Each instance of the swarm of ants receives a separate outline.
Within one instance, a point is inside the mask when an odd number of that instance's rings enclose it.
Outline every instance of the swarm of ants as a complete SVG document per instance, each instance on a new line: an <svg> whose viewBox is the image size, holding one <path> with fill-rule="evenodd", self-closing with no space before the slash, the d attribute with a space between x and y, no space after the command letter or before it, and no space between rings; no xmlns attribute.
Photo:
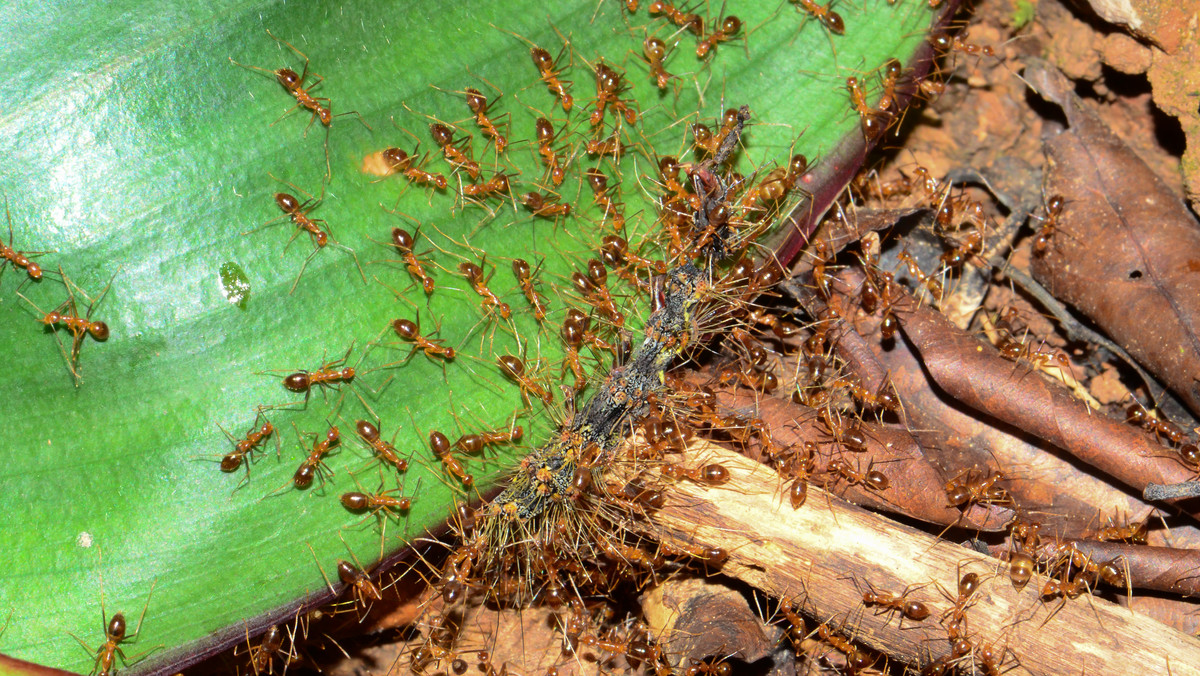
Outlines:
<svg viewBox="0 0 1200 676"><path fill-rule="evenodd" d="M644 112L619 69L600 61L592 66L594 97L544 47L530 46L533 77L565 115L575 108L590 138L571 145L571 127L539 116L529 148L545 177L516 195L520 176L476 158L465 125L433 121L428 130L448 173L433 172L429 156L389 146L376 156L383 176L490 211L505 202L556 226L588 208L605 235L558 289L572 301L557 313L545 272L525 257L511 258L512 291L505 293L486 255L439 262L421 232L392 227L393 264L427 298L455 285L494 329L526 310L563 349L556 379L538 358L501 351L477 360L529 408L555 408L562 417L550 439L522 456L497 492L480 492L473 469L490 448L515 448L525 434L516 414L503 426L425 434L431 465L461 493L444 531L417 537L402 564L374 567L338 559L325 582L338 603L305 608L245 636L226 658L241 673L278 673L331 664L350 642L334 625L373 619L405 590L406 611L385 640L395 648L389 671L502 674L582 670L721 676L750 670L955 673L1074 670L1081 657L1055 654L1055 629L1074 638L1107 632L1130 645L1125 658L1182 668L1200 649L1142 619L1118 620L1112 605L1140 589L1193 593L1188 574L1155 580L1146 556L1174 554L1185 567L1193 558L1195 508L1148 499L1090 476L1070 488L1071 509L1045 495L1048 474L1070 464L1021 436L1056 445L1139 490L1150 483L1185 483L1200 473L1200 455L1183 406L1147 407L1135 394L1105 412L1080 381L1096 374L1029 307L1051 296L1020 270L1007 271L1009 253L1048 261L1072 238L1070 198L1043 188L1037 202L1008 199L984 174L965 170L943 175L917 164L859 173L841 195L806 191L836 160L789 153L749 177L735 170L735 159L755 134L752 105L731 106L718 120L691 124L687 153L655 158L647 178L656 199L654 214L627 214L619 167ZM363 354L393 348L405 356L364 370L346 354L309 370L287 370L279 384L308 404L311 396L354 393L371 417L300 434L303 456L291 480L268 495L326 485L331 454L354 439L390 474L405 476L413 457L398 449L367 402L366 380L420 358L442 366L467 357L460 343L418 312L391 320ZM857 121L856 152L890 137L909 110L945 92L959 58L998 60L998 49L938 27L914 65L890 58L876 74L848 77L838 88ZM691 578L741 586L748 617L770 649L698 638L646 611L651 594ZM1021 403L1036 397L1064 420L1071 405L1145 461L1134 476L1091 460L1080 433L1023 428ZM826 528L827 560L819 564L760 552L767 526L712 518L735 504L753 504L761 517L815 532ZM748 30L735 14L702 17L690 9L655 0L644 11L694 41L697 59L711 58ZM108 326L90 315L108 290L89 297L60 272L69 301L37 319L74 339L62 355L77 382L81 344L108 338ZM379 487L339 493L344 510L384 531L420 501L420 483L389 486L381 470ZM358 259L313 213L325 195L274 194L280 217L312 241L314 257L331 245ZM497 156L521 145L489 96L469 86L458 93L469 122ZM326 130L335 118L300 50L281 40L306 63L302 72L234 64L270 76ZM269 443L279 443L275 407L264 406L218 466L225 473L247 470ZM479 635L487 613L538 617L537 635L555 637L551 648L508 650L496 627ZM124 658L125 616L114 614L98 650L81 640L102 675L140 661ZM678 77L667 70L667 41L649 35L638 45L649 82L664 90ZM1017 401L1015 409L970 399L940 360L967 365L968 376ZM981 438L1010 445L1003 451L960 441L982 424L931 393L935 388L996 421ZM881 557L888 537L926 548L917 567L893 573ZM798 1L794 10L836 37L848 26L833 4ZM1026 296L1001 309L978 305L996 274L1013 280ZM43 269L9 242L0 257L37 281ZM571 203L563 185L570 169L585 177L591 203ZM1089 329L1084 342L1120 355L1114 342ZM851 522L883 532L850 543ZM1149 395L1168 396L1132 359ZM650 235L625 229L637 217L653 222ZM1017 441L1036 449L1015 461ZM81 316L75 295L90 301ZM578 171L582 156L598 165Z"/></svg>

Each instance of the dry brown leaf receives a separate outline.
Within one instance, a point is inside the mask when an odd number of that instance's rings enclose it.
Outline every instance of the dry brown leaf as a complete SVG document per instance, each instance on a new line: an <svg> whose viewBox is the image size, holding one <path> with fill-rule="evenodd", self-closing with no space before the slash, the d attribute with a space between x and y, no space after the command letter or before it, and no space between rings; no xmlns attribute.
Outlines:
<svg viewBox="0 0 1200 676"><path fill-rule="evenodd" d="M1047 98L1062 106L1071 128L1046 141L1050 162L1050 192L1063 195L1067 201L1061 224L1044 256L1034 256L1032 274L1055 296L1077 307L1173 390L1195 411L1200 413L1200 227L1179 198L1114 134L1081 105L1064 76L1043 66L1030 65L1025 76Z"/></svg>

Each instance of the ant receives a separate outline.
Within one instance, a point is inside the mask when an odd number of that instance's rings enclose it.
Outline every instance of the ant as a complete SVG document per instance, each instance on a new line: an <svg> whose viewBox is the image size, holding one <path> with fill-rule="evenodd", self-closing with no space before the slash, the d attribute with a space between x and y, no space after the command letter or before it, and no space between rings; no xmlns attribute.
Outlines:
<svg viewBox="0 0 1200 676"><path fill-rule="evenodd" d="M693 146L704 151L709 155L715 155L720 144L720 140L715 136L707 125L702 123L696 123L692 125L693 139Z"/></svg>
<svg viewBox="0 0 1200 676"><path fill-rule="evenodd" d="M509 190L509 180L507 175L498 173L484 183L480 184L466 184L461 186L461 194L465 197L484 197L497 196L502 198Z"/></svg>
<svg viewBox="0 0 1200 676"><path fill-rule="evenodd" d="M403 173L411 182L424 185L432 185L439 189L445 189L448 184L446 178L441 174L435 174L427 172L418 167L412 166L415 153L410 154L399 148L389 147L383 151L382 156L392 173Z"/></svg>
<svg viewBox="0 0 1200 676"><path fill-rule="evenodd" d="M898 259L905 263L910 275L919 283L924 285L925 287L935 298L940 299L943 297L943 286L939 280L931 275L927 275L920 267L919 264L907 250L903 250L897 254Z"/></svg>
<svg viewBox="0 0 1200 676"><path fill-rule="evenodd" d="M827 466L826 471L831 474L835 474L835 482L838 477L845 479L851 486L860 485L878 491L886 490L890 485L888 478L881 471L870 469L870 465L865 473L855 469L843 458L834 458Z"/></svg>
<svg viewBox="0 0 1200 676"><path fill-rule="evenodd" d="M502 134L497 126L487 115L490 106L487 98L478 90L474 88L467 88L464 93L467 105L475 116L476 121L485 135L491 138L495 143L498 152L504 152L508 144L507 138Z"/></svg>
<svg viewBox="0 0 1200 676"><path fill-rule="evenodd" d="M672 22L678 26L692 32L698 37L702 36L704 31L704 22L697 14L681 10L670 3L663 0L655 0L648 6L648 11L651 15L660 14L664 15Z"/></svg>
<svg viewBox="0 0 1200 676"><path fill-rule="evenodd" d="M517 442L523 437L523 427L519 425L513 425L508 428L463 435L453 445L471 454L477 454L486 446Z"/></svg>
<svg viewBox="0 0 1200 676"><path fill-rule="evenodd" d="M673 545L664 541L659 543L659 554L671 557L695 559L705 565L715 568L719 568L728 560L729 554L727 550L718 546L706 546L701 544Z"/></svg>
<svg viewBox="0 0 1200 676"><path fill-rule="evenodd" d="M621 327L624 322L624 315L618 310L607 285L607 271L603 264L597 259L589 259L587 263L587 273L575 272L571 275L572 282L576 289L587 302L595 307L616 326Z"/></svg>
<svg viewBox="0 0 1200 676"><path fill-rule="evenodd" d="M796 4L800 5L800 9L819 21L823 26L831 32L837 35L843 35L845 31L845 26L842 17L835 11L831 9L832 2L823 5L819 4L813 0L788 0Z"/></svg>
<svg viewBox="0 0 1200 676"><path fill-rule="evenodd" d="M674 76L666 71L664 64L667 54L665 42L656 37L647 37L643 43L643 52L650 71L651 80L660 89L666 89Z"/></svg>
<svg viewBox="0 0 1200 676"><path fill-rule="evenodd" d="M1157 441L1164 437L1176 444L1182 444L1188 441L1186 434L1175 424L1160 417L1156 414L1153 414L1139 402L1135 400L1126 409L1126 421L1134 425L1142 427L1148 431L1152 432Z"/></svg>
<svg viewBox="0 0 1200 676"><path fill-rule="evenodd" d="M569 368L574 376L575 380L573 390L578 391L582 390L586 383L586 376L580 360L579 351L584 342L587 331L586 316L577 310L569 313L560 330L560 336L567 347L567 352L564 358L563 373Z"/></svg>
<svg viewBox="0 0 1200 676"><path fill-rule="evenodd" d="M356 431L359 437L382 459L393 466L400 472L405 472L408 468L408 460L400 457L393 444L382 440L379 428L374 424L365 420L357 420L356 425Z"/></svg>
<svg viewBox="0 0 1200 676"><path fill-rule="evenodd" d="M126 656L121 645L133 643L139 635L148 605L156 584L156 579L152 584L134 632L127 635L127 625L123 613L115 613L111 619L107 619L104 607L103 578L101 572L101 603L102 623L105 628L105 641L98 649L94 649L74 634L70 634L88 653L95 654L92 673L98 676L113 676L118 655L126 667L139 662L151 653L163 646L157 646L131 658Z"/></svg>
<svg viewBox="0 0 1200 676"><path fill-rule="evenodd" d="M23 268L31 280L40 281L43 275L42 268L36 263L30 260L28 256L32 254L40 254L48 252L30 252L18 251L12 248L13 232L11 214L6 196L6 214L9 230L9 241L7 245L0 241L0 274L2 274L5 263L9 263L15 267Z"/></svg>
<svg viewBox="0 0 1200 676"><path fill-rule="evenodd" d="M497 358L497 362L504 374L519 385L522 397L528 406L530 394L540 399L548 406L553 403L553 394L531 378L526 372L525 364L520 358L512 355L503 355Z"/></svg>
<svg viewBox="0 0 1200 676"><path fill-rule="evenodd" d="M942 621L946 626L952 640L957 640L966 636L965 615L967 608L974 603L971 598L979 588L980 584L979 575L973 572L968 572L960 577L957 590L959 594L953 600L954 606L946 610L942 617ZM938 586L944 596L950 596Z"/></svg>
<svg viewBox="0 0 1200 676"><path fill-rule="evenodd" d="M1059 225L1059 221L1064 207L1064 197L1056 194L1049 198L1045 207L1045 215L1042 219L1042 225L1033 242L1034 256L1044 256L1049 247L1052 239Z"/></svg>
<svg viewBox="0 0 1200 676"><path fill-rule="evenodd" d="M331 387L334 383L343 382L348 383L356 377L356 368L344 366L353 348L352 344L344 356L340 359L324 363L321 367L313 371L299 371L286 376L283 380L283 386L290 391L305 393L305 404L314 386Z"/></svg>
<svg viewBox="0 0 1200 676"><path fill-rule="evenodd" d="M370 511L367 518L374 516L378 519L393 516L395 512L407 512L411 509L413 498L401 495L397 496L392 495L401 493L402 489L398 486L394 489L383 491L383 479L381 473L379 489L373 494L362 492L359 484L360 491L343 493L340 497L340 503L348 510L354 512Z"/></svg>
<svg viewBox="0 0 1200 676"><path fill-rule="evenodd" d="M534 286L531 269L529 263L522 259L518 258L513 260L512 267L513 273L524 295L532 307L536 318L539 322L545 320L547 313L545 300L537 291Z"/></svg>
<svg viewBox="0 0 1200 676"><path fill-rule="evenodd" d="M308 232L318 248L324 247L328 242L329 235L318 223L327 227L327 222L322 219L312 219L307 215L320 204L320 198L315 201L311 199L302 203L298 201L296 197L286 193L275 193L274 199L278 207L284 212L285 216L273 219L272 223L287 217L295 224L297 229L289 241L289 245L301 229Z"/></svg>
<svg viewBox="0 0 1200 676"><path fill-rule="evenodd" d="M352 594L356 602L365 609L370 607L369 602L381 602L383 598L381 589L361 567L339 559L336 565L339 578L344 585L344 589L353 589ZM318 567L331 592L336 592L318 562ZM310 551L316 560L315 552L309 544Z"/></svg>
<svg viewBox="0 0 1200 676"><path fill-rule="evenodd" d="M264 634L258 647L250 647L250 663L256 674L263 672L273 673L275 658L281 655L283 647L284 633L277 625L271 625ZM282 654L286 664L295 656L290 647L288 652ZM249 636L247 628L247 645L249 645Z"/></svg>
<svg viewBox="0 0 1200 676"><path fill-rule="evenodd" d="M959 52L969 55L980 55L988 57L995 57L996 53L993 47L989 45L980 45L966 42L966 35L960 35L951 36L945 33L934 33L927 39L939 54L945 54L951 52Z"/></svg>
<svg viewBox="0 0 1200 676"><path fill-rule="evenodd" d="M559 98L564 113L569 112L573 105L573 98L567 91L565 85L571 83L560 79L561 72L556 66L555 62L547 51L539 47L532 47L530 51L531 57L535 66L538 70L541 78L551 92Z"/></svg>
<svg viewBox="0 0 1200 676"><path fill-rule="evenodd" d="M453 360L457 354L454 348L442 345L443 340L433 340L421 335L417 324L407 319L396 319L391 324L394 331L401 337L413 343L413 354L418 349L423 351L430 358L439 356L446 360Z"/></svg>
<svg viewBox="0 0 1200 676"><path fill-rule="evenodd" d="M724 385L736 381L742 385L757 392L766 394L776 389L779 384L778 377L770 371L757 368L748 364L743 364L739 362L731 365L722 370L718 378L718 383Z"/></svg>
<svg viewBox="0 0 1200 676"><path fill-rule="evenodd" d="M729 15L722 20L714 29L714 31L698 43L696 50L696 58L704 58L711 52L715 53L715 49L719 43L732 40L742 27L742 21L735 16Z"/></svg>
<svg viewBox="0 0 1200 676"><path fill-rule="evenodd" d="M429 128L435 143L442 149L446 161L454 167L463 169L473 181L479 177L480 167L478 163L468 157L460 147L460 143L469 145L470 139L469 135L460 141L454 141L453 133L448 126L440 123L432 123Z"/></svg>
<svg viewBox="0 0 1200 676"><path fill-rule="evenodd" d="M537 192L527 192L520 196L520 202L536 216L546 218L570 217L571 212L571 205L557 202L555 198L549 197Z"/></svg>
<svg viewBox="0 0 1200 676"><path fill-rule="evenodd" d="M883 116L867 104L865 91L857 78L852 76L846 79L846 87L849 92L853 108L860 115L862 131L867 140L872 140L879 136L884 130Z"/></svg>
<svg viewBox="0 0 1200 676"><path fill-rule="evenodd" d="M331 426L327 431L324 438L314 444L313 448L298 468L293 477L293 482L296 488L303 489L311 486L314 476L318 475L322 468L328 469L324 464L323 459L330 451L332 447L338 444L340 440L340 434L337 426Z"/></svg>
<svg viewBox="0 0 1200 676"><path fill-rule="evenodd" d="M430 448L434 454L442 463L444 469L458 478L465 488L471 487L474 483L473 476L466 473L465 467L459 459L453 455L451 445L448 439L442 432L434 430L429 433Z"/></svg>
<svg viewBox="0 0 1200 676"><path fill-rule="evenodd" d="M70 373L74 376L76 387L82 382L78 367L79 352L84 338L90 335L96 342L105 342L110 336L110 329L105 322L91 319L92 313L97 305L104 299L117 273L109 281L96 299L92 299L68 278L59 265L59 273L68 291L68 299L51 312L44 312L31 300L18 292L19 296L27 302L43 316L36 320L48 327L53 331ZM60 323L73 335L73 344L69 355L63 346L56 329ZM76 306L75 297L76 291L88 299L89 303L85 315L80 317Z"/></svg>
<svg viewBox="0 0 1200 676"><path fill-rule="evenodd" d="M427 273L414 250L415 242L413 235L406 230L398 227L392 229L392 245L400 251L407 271L415 278L421 282L424 292L428 295L434 291L435 285L433 278Z"/></svg>
<svg viewBox="0 0 1200 676"><path fill-rule="evenodd" d="M220 463L220 467L223 472L232 472L238 469L249 454L258 446L275 433L276 429L272 423L266 421L258 428L257 423L252 426L243 439L236 441L234 450L223 457ZM247 463L247 476L249 471L249 467ZM226 437L232 438L226 433Z"/></svg>
<svg viewBox="0 0 1200 676"><path fill-rule="evenodd" d="M882 381L877 391L873 393L864 387L857 378L842 376L830 383L829 388L834 389L842 387L849 389L853 398L867 408L881 408L894 412L900 410L900 401L894 390L890 380L886 378ZM861 432L852 427L841 430L843 435L849 433L858 435L852 440L842 439L843 443L849 446L853 445L852 451L859 447L865 450L865 438L861 438ZM827 414L822 412L823 417Z"/></svg>
<svg viewBox="0 0 1200 676"><path fill-rule="evenodd" d="M308 192L289 182L279 181L308 196L307 201L301 202L293 195L281 192L273 194L275 202L284 215L270 220L258 228L241 233L247 235L288 218L296 226L284 249L284 254L301 231L307 232L315 245L313 252L306 258L289 291L289 295L293 293L308 265L318 252L331 241L329 225L324 219L314 219L308 215L322 204L324 193L323 183L321 197L314 197ZM365 274L358 263L357 255L350 249L334 242L335 245L351 254L365 283ZM280 181L272 175L273 180Z"/></svg>
<svg viewBox="0 0 1200 676"><path fill-rule="evenodd" d="M603 238L601 252L606 264L614 268L626 264L652 271L656 274L666 274L667 266L663 260L649 260L630 251L628 241L620 236L608 235Z"/></svg>
<svg viewBox="0 0 1200 676"><path fill-rule="evenodd" d="M1015 362L1023 358L1035 367L1040 369L1057 368L1060 372L1070 372L1072 380L1077 382L1069 358L1065 353L1041 346L1033 347L1010 336L1005 336L999 341L998 348L1001 357Z"/></svg>
<svg viewBox="0 0 1200 676"><path fill-rule="evenodd" d="M599 63L595 68L596 86L596 110L591 113L589 120L593 127L599 126L603 121L604 114L606 107L610 105L615 112L623 114L626 122L631 125L636 124L638 117L637 111L629 106L629 104L621 99L620 95L625 89L620 75L610 67L603 63ZM615 144L619 148L620 144L615 142L615 137L607 143ZM594 154L598 152L592 150L590 142L588 152Z"/></svg>
<svg viewBox="0 0 1200 676"><path fill-rule="evenodd" d="M478 265L468 261L464 261L459 266L459 271L464 275L478 295L484 298L482 305L485 310L489 312L494 309L502 318L508 320L511 316L511 307L500 299L487 285L490 278L485 279L482 268Z"/></svg>
<svg viewBox="0 0 1200 676"><path fill-rule="evenodd" d="M290 43L275 36L267 29L267 34L273 39L287 46L305 61L301 74L297 75L294 70L285 67L275 70L243 64L229 58L232 64L251 70L263 73L274 77L284 89L296 99L297 103L281 115L271 126L298 108L309 110L311 115L305 134L315 119L319 119L327 130L326 147L326 177L330 175L328 148L328 130L332 124L331 101L326 97L314 97L310 92L323 82L323 78L315 73L311 76L316 80L306 88L304 83L308 78L309 58ZM369 127L356 110L344 114L356 114L365 126Z"/></svg>
<svg viewBox="0 0 1200 676"><path fill-rule="evenodd" d="M659 171L662 185L671 193L674 199L686 203L690 206L696 196L689 192L679 179L679 175L682 168L677 158L670 156L665 156L659 159ZM698 210L699 203L697 198L695 205Z"/></svg>
<svg viewBox="0 0 1200 676"><path fill-rule="evenodd" d="M827 623L821 623L814 632L821 640L831 645L836 650L844 654L849 672L854 673L864 670L874 663L873 659L869 659L869 655L855 646L848 640L834 633Z"/></svg>
<svg viewBox="0 0 1200 676"><path fill-rule="evenodd" d="M899 60L890 57L884 65L884 72L881 76L882 93L876 107L877 112L883 114L890 114L898 105L898 100L896 88L903 73L903 67Z"/></svg>
<svg viewBox="0 0 1200 676"><path fill-rule="evenodd" d="M787 463L788 474L795 475L791 485L788 490L789 502L794 510L800 509L806 501L808 490L808 478L815 470L815 461L814 457L817 446L815 442L803 442L804 454L794 453Z"/></svg>
<svg viewBox="0 0 1200 676"><path fill-rule="evenodd" d="M539 152L548 170L551 181L554 186L560 186L565 179L565 168L552 146L555 137L553 127L550 121L545 118L538 118L535 123Z"/></svg>
<svg viewBox="0 0 1200 676"><path fill-rule="evenodd" d="M904 618L919 622L930 616L931 612L925 603L906 599L912 588L906 588L900 595L893 592L876 592L870 582L867 580L868 591L862 593L862 601L864 605L873 605L881 608L877 614L885 612L900 612Z"/></svg>
<svg viewBox="0 0 1200 676"><path fill-rule="evenodd" d="M1132 544L1146 544L1146 537L1148 532L1150 519L1149 515L1140 522L1127 523L1123 526L1115 526L1110 518L1109 523L1110 525L1101 529L1096 535L1096 539L1103 541L1126 541Z"/></svg>
<svg viewBox="0 0 1200 676"><path fill-rule="evenodd" d="M287 46L303 59L305 64L302 73L298 75L288 67L273 70L242 64L229 57L230 62L238 66L273 76L286 91L297 99L297 104L283 114L285 116L296 108L301 107L311 111L310 126L313 119L320 119L321 123L327 127L331 126L332 116L329 106L331 99L320 97L313 97L309 91L323 82L323 78L316 74L312 76L316 81L306 88L304 84L308 77L309 58L289 43L275 36L267 29L268 36Z"/></svg>
<svg viewBox="0 0 1200 676"><path fill-rule="evenodd" d="M715 463L711 463L697 468L690 468L675 464L664 465L662 472L664 476L676 480L686 479L696 483L714 486L726 483L730 477L729 472L725 466Z"/></svg>
<svg viewBox="0 0 1200 676"><path fill-rule="evenodd" d="M1028 553L1012 551L1008 553L1009 573L1010 580L1014 588L1018 590L1022 589L1031 579L1035 569L1035 561Z"/></svg>
<svg viewBox="0 0 1200 676"><path fill-rule="evenodd" d="M586 147L587 154L594 156L602 157L608 155L612 155L615 161L619 161L626 150L627 146L620 142L619 135L615 132L606 139L600 140L591 140L587 142Z"/></svg>
<svg viewBox="0 0 1200 676"><path fill-rule="evenodd" d="M945 490L951 506L965 508L972 504L993 505L1012 504L1012 499L1005 489L994 484L1004 478L1003 473L999 472L993 475L986 474L978 479L972 478L972 473L968 470L945 484Z"/></svg>
<svg viewBox="0 0 1200 676"><path fill-rule="evenodd" d="M608 184L607 177L597 168L593 167L585 171L588 183L594 195L594 201L604 212L602 220L607 218L611 215L614 226L619 230L623 230L625 226L625 218L608 192Z"/></svg>

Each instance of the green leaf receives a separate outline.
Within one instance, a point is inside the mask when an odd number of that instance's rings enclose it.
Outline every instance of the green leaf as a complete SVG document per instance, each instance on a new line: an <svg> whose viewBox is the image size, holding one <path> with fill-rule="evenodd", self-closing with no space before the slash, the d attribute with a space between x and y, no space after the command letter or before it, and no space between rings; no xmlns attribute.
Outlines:
<svg viewBox="0 0 1200 676"><path fill-rule="evenodd" d="M144 608L145 620L116 669L154 670L291 613L335 580L338 558L371 564L442 522L462 489L427 450L430 429L449 435L521 423L526 444L540 444L563 414L560 327L568 303L581 304L569 280L611 231L583 179L587 167L601 166L625 205L627 239L652 257L662 240L654 222L658 156L687 154L692 121L713 122L725 108L748 103L755 115L737 169L764 173L798 151L818 159L862 134L845 89L845 77L856 74L878 98L880 65L890 56L909 61L931 19L923 3L840 7L847 33L837 37L792 7L727 6L745 22L739 37L703 61L694 56L695 40L663 19L622 12L621 3L583 3L568 9L521 1L440 4L219 2L185 4L148 1L0 8L0 30L15 38L0 46L0 61L12 65L0 88L10 106L0 134L15 249L49 251L35 258L47 275L33 284L19 268L0 277L0 345L8 356L5 408L8 465L0 478L6 566L0 572L0 616L12 612L0 649L17 658L78 671L90 669L105 637L100 613L124 612L131 635ZM458 124L486 171L511 173L514 196L546 185L533 138L534 119L551 117L571 170L558 192L575 213L558 221L536 217L511 199L475 205L457 196L458 180L429 138L427 115ZM266 411L278 432L241 472L223 473L217 465L238 437L259 424L255 409L300 399L281 386L281 376L346 356L359 369L353 385L314 391L305 407ZM621 133L628 150L619 163L586 155L595 66L601 59L622 71L642 115ZM335 115L329 131L303 110L274 121L295 102L271 75L232 64L301 70L305 61L265 31L305 52ZM392 145L411 152L417 137L428 169L448 176L450 188L435 190L362 171L370 156ZM280 180L324 198L311 216L327 220L336 243L319 249L283 219L273 193L303 194ZM337 498L357 485L367 492L399 488L416 501L407 514L381 520L347 512ZM69 296L111 328L106 342L83 338L74 361L71 332L38 323ZM538 76L519 36L558 54L576 102L568 118ZM369 407L411 466L403 475L382 467L352 432ZM427 297L385 245L393 226L419 232L417 247L438 288ZM341 444L328 458L329 473L305 491L290 483L299 462L330 424L341 427ZM459 92L468 86L484 91L512 141L502 156L482 137ZM496 355L518 354L555 397L555 406L524 405L518 388L498 371ZM487 316L457 265L485 257L490 286L514 309L511 322ZM401 365L410 348L387 327L402 316L459 350L449 362L418 352ZM553 311L543 326L533 316L509 267L514 257L529 259ZM664 93L654 87L640 52L648 33L674 44L666 68L678 77ZM467 463L485 491L527 447L509 446ZM634 327L641 297L610 274L617 301ZM586 368L597 378L612 361L587 351ZM324 190L327 151L332 178Z"/></svg>

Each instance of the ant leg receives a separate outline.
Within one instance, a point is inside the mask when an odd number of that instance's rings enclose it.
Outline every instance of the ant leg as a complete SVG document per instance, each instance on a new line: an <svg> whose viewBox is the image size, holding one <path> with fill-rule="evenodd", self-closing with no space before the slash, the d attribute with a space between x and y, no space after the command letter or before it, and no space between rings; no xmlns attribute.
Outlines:
<svg viewBox="0 0 1200 676"><path fill-rule="evenodd" d="M337 594L336 590L330 582L316 556L315 551L311 546L311 544L306 542L306 545L309 549L318 568L332 595L336 596Z"/></svg>
<svg viewBox="0 0 1200 676"><path fill-rule="evenodd" d="M272 127L290 114L297 109L301 107L299 103L297 103L282 114L273 122L268 126Z"/></svg>
<svg viewBox="0 0 1200 676"><path fill-rule="evenodd" d="M273 78L275 78L275 72L272 70L260 67L240 63L229 57L229 61L234 65L248 69L258 71L264 73Z"/></svg>
<svg viewBox="0 0 1200 676"><path fill-rule="evenodd" d="M146 612L154 590L157 583L156 577L152 582L151 588L149 592L138 621L135 631L126 639L126 643L131 643L135 642L140 633ZM126 665L135 664L143 659L150 654L166 646L159 645L151 648L135 656L128 658L121 651L121 655Z"/></svg>
<svg viewBox="0 0 1200 676"><path fill-rule="evenodd" d="M309 262L319 253L320 249L315 249L306 258L299 271L298 274L289 290L289 295L292 295Z"/></svg>
<svg viewBox="0 0 1200 676"><path fill-rule="evenodd" d="M365 272L360 263L354 250L346 246L333 241L333 245L345 251L351 255L355 262L356 266L359 270L362 281L366 284L367 280L365 276Z"/></svg>

